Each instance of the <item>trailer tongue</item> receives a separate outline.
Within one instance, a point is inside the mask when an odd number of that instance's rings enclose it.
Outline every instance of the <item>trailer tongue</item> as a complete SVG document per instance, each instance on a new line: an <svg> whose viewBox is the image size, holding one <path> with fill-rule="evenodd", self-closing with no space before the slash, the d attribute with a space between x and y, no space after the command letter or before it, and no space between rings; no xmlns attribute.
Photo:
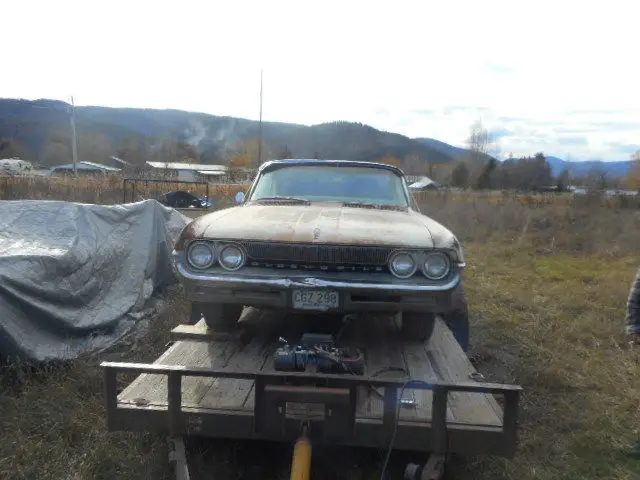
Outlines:
<svg viewBox="0 0 640 480"><path fill-rule="evenodd" d="M326 443L376 448L390 452L394 449L430 452L432 457L425 467L409 466L406 473L413 478L439 478L448 454L513 456L516 448L518 403L521 386L475 382L479 375L442 321L438 321L429 344L403 341L387 323L372 322L355 322L350 335L311 334L301 337L294 343L279 331L258 329L247 337L216 335L202 324L177 326L172 332L173 345L152 364L103 362L108 428L112 431L148 431L168 434L174 440L176 469L187 472L181 437L187 436L216 437L296 442L291 478L308 478L312 444ZM125 372L139 374L136 379L118 394L116 376ZM502 407L493 395L503 396Z"/></svg>

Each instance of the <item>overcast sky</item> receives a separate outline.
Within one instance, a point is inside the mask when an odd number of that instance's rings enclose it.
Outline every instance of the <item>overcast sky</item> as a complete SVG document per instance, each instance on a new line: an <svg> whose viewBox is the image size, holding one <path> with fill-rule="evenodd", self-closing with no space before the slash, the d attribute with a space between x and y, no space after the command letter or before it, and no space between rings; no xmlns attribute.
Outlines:
<svg viewBox="0 0 640 480"><path fill-rule="evenodd" d="M356 121L413 137L429 137L464 146L471 124L478 118L495 134L501 155L544 153L570 159L626 160L640 145L640 77L638 16L640 7L630 0L581 2L568 0L504 1L314 1L172 1L114 0L104 1L3 1L1 30L0 97L68 99L73 94L78 105L92 105L173 108L257 119L259 112L259 71L264 68L264 120L309 124L338 120Z"/></svg>

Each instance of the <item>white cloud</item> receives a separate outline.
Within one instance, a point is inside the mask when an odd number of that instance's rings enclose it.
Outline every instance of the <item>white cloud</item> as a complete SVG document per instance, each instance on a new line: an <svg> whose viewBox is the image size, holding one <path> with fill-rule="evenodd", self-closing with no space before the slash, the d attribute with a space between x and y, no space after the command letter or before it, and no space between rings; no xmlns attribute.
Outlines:
<svg viewBox="0 0 640 480"><path fill-rule="evenodd" d="M422 0L390 2L342 1L304 2L282 1L122 1L98 2L26 0L3 5L3 38L10 40L3 54L3 73L0 77L0 97L65 98L73 94L79 104L175 108L251 118L258 117L259 69L265 68L264 119L309 124L339 119L359 121L412 136L427 136L462 145L470 125L480 114L489 128L514 129L514 136L500 138L503 152L528 153L542 150L559 156L569 152L573 157L615 159L624 153L616 144L629 144L639 137L637 81L640 66L635 60L637 10L632 2L611 0L597 3L540 0L536 2L490 1L426 2ZM593 125L595 114L567 115L567 110L616 110L609 117L618 123L633 115L636 123L625 130ZM562 145L559 127L585 132L588 145ZM471 110L444 113L452 105L488 108L482 112ZM415 113L422 110L436 110L436 116ZM505 117L521 118L520 122L504 122Z"/></svg>

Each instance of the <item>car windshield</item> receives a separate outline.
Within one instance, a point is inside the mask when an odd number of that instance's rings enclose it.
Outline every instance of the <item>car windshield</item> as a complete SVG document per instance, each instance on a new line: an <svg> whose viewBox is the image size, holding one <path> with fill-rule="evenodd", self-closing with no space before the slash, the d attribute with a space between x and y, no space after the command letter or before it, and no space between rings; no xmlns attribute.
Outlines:
<svg viewBox="0 0 640 480"><path fill-rule="evenodd" d="M401 178L393 172L382 168L368 167L305 166L298 165L279 168L263 173L258 181L252 194L250 200L271 199L275 197L285 197L310 201L321 201L388 205L406 207L408 203Z"/></svg>

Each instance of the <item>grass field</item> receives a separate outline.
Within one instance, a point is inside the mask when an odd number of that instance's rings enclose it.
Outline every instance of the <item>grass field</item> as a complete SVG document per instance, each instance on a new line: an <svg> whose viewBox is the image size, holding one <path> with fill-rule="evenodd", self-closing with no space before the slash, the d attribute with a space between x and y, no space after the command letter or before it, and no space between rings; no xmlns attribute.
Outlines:
<svg viewBox="0 0 640 480"><path fill-rule="evenodd" d="M640 210L593 201L577 204L566 201L530 204L515 199L492 202L483 197L421 196L422 209L452 229L464 243L468 265L466 279L472 318L472 351L480 361L478 367L489 380L522 384L521 441L515 460L476 458L454 459L452 469L455 479L610 479L623 480L640 479L640 461L624 457L623 448L640 437L640 383L637 379L640 365L640 351L629 350L623 338L624 308L632 278L640 263ZM170 479L164 439L150 435L108 434L105 427L100 376L95 366L77 363L63 371L20 375L19 381L5 373L0 394L0 479ZM217 479L246 478L287 478L290 446L241 442L214 442L212 451L218 462ZM384 451L323 449L314 452L314 478L377 479ZM152 335L122 358L150 361L164 349L170 328L184 318L184 301L176 293L168 309L156 321ZM399 479L406 456L397 454L393 463ZM94 185L94 190L106 191L111 187Z"/></svg>

